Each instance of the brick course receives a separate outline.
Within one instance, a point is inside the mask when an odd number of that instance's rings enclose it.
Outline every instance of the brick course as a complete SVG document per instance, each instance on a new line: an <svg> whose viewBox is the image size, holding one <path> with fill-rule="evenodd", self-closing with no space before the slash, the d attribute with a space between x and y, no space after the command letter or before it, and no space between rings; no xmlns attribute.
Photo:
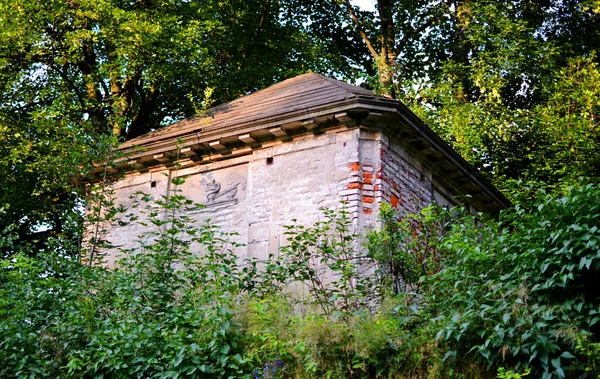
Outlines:
<svg viewBox="0 0 600 379"><path fill-rule="evenodd" d="M400 146L393 142L389 142L382 140L380 146L381 165L376 176L377 178L376 185L379 190L382 199L390 204L402 214L416 213L432 202L433 196L432 182L426 170L422 167L418 168L410 162L405 157L410 155Z"/></svg>

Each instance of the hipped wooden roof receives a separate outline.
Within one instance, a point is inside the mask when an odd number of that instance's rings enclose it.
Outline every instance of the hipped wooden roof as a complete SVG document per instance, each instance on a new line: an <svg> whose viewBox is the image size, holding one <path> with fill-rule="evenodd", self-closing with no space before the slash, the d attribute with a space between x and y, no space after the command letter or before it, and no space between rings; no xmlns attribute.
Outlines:
<svg viewBox="0 0 600 379"><path fill-rule="evenodd" d="M376 97L371 91L313 73L308 73L279 83L267 88L210 109L204 114L186 119L123 143L119 148L127 158L121 160L120 168L129 171L142 171L152 166L173 164L184 159L195 162L216 160L250 153L254 149L276 141L287 141L300 134L313 133L322 133L325 129L342 125L382 130L386 135L418 157L432 173L435 180L453 191L455 195L470 195L479 209L494 213L510 204L507 199L403 104L396 100Z"/></svg>
<svg viewBox="0 0 600 379"><path fill-rule="evenodd" d="M375 97L371 91L320 75L312 73L308 73L284 81L267 88L210 109L205 114L189 118L123 143L121 149L137 145L145 145L167 139L192 133L200 132L204 135L215 134L222 137L247 125L262 121L275 119L292 114L305 113L324 105L355 98L361 95L371 97Z"/></svg>

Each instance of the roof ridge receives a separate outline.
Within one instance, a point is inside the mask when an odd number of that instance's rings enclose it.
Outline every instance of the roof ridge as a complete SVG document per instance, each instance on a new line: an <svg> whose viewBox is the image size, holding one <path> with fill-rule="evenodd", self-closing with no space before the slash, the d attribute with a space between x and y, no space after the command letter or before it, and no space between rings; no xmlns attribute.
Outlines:
<svg viewBox="0 0 600 379"><path fill-rule="evenodd" d="M206 117L211 110L222 107L235 102L239 100L245 100L249 98L256 97L256 95L275 89L277 89L273 87L280 87L284 83L288 81L294 80L304 76L310 75L314 75L328 79L320 74L317 74L312 72L309 72L293 77L285 79L281 81L268 86L246 94L238 96L238 97L223 103L219 104L204 111L197 115L191 116L179 121L182 121L190 118L201 117Z"/></svg>
<svg viewBox="0 0 600 379"><path fill-rule="evenodd" d="M375 94L371 91L367 89L354 84L348 83L344 81L328 77L320 74L316 74L325 80L333 84L346 91L349 91L349 88L345 87L348 86L355 87L362 90L371 92L375 97Z"/></svg>
<svg viewBox="0 0 600 379"><path fill-rule="evenodd" d="M203 112L199 115L193 116L191 117L204 117L209 116L208 112L219 107L223 107L227 105L235 102L239 100L243 101L249 99L247 98L252 98L267 91L267 90L271 91L280 87L283 83L297 79L305 76L310 75L323 76L312 72L309 72L302 74L289 78L288 78L264 88L239 96L236 98L221 104L215 106Z"/></svg>

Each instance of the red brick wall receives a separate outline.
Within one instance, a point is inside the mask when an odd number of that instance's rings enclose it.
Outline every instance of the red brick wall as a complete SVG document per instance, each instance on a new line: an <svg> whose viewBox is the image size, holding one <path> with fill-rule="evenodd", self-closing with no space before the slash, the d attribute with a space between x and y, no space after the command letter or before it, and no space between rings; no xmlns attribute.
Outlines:
<svg viewBox="0 0 600 379"><path fill-rule="evenodd" d="M415 213L432 202L433 196L433 191L431 179L425 169L416 164L412 164L411 161L415 162L415 158L411 156L399 146L392 142L387 144L387 139L383 138L381 142L380 147L380 166L377 171L375 179L375 189L383 201L390 203L395 209L399 210L402 214Z"/></svg>
<svg viewBox="0 0 600 379"><path fill-rule="evenodd" d="M350 210L356 218L362 214L376 222L379 205L384 201L389 203L402 214L415 213L433 201L433 189L429 173L419 163L415 158L395 143L390 144L385 136L362 133L362 142L357 159L348 163L350 173L342 193L342 199L349 202Z"/></svg>

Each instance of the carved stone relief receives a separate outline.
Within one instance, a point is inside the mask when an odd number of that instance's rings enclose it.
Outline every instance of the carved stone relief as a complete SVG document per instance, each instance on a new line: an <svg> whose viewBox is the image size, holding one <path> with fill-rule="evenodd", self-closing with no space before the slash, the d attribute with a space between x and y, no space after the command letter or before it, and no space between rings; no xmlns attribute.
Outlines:
<svg viewBox="0 0 600 379"><path fill-rule="evenodd" d="M197 203L204 205L202 209L194 211L194 213L213 212L217 210L234 206L246 198L247 176L247 165L242 165L193 175L187 178L181 189L186 196Z"/></svg>

